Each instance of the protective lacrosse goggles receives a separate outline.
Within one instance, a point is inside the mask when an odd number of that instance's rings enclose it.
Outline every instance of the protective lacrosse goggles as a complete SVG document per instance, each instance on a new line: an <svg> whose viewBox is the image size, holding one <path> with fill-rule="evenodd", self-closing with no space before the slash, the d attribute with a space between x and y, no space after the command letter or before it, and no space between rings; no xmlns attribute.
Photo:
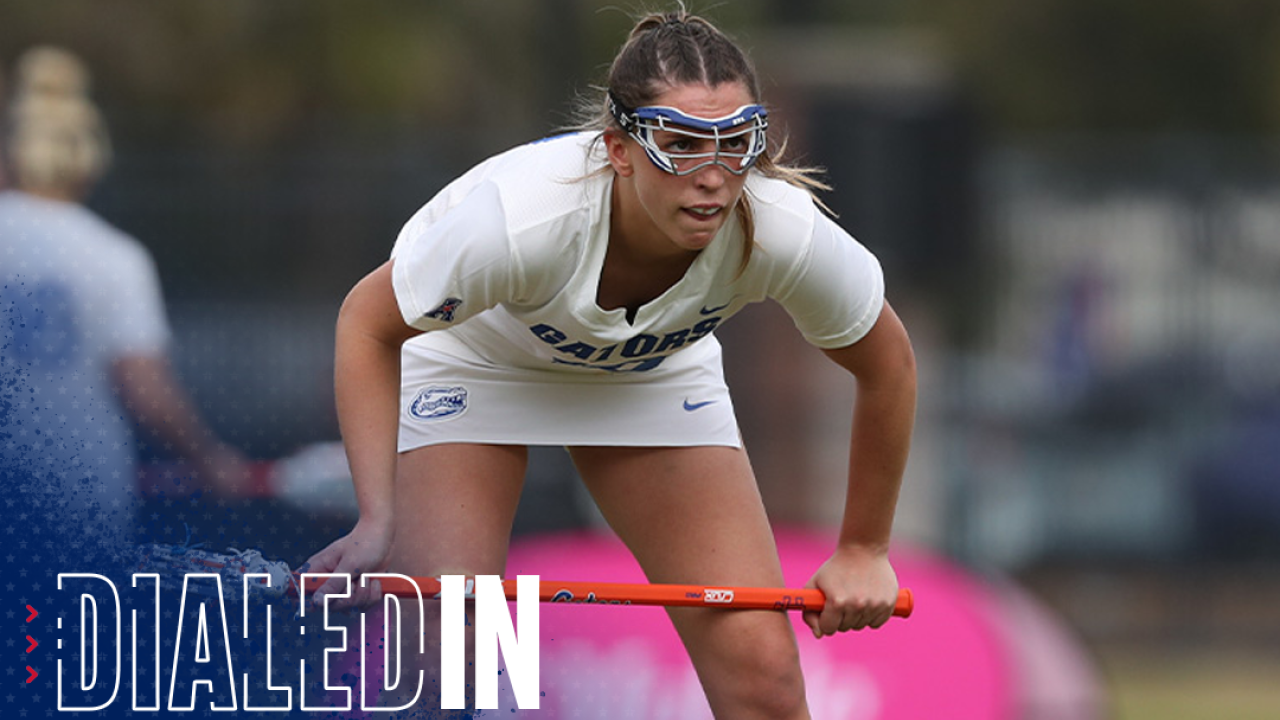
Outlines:
<svg viewBox="0 0 1280 720"><path fill-rule="evenodd" d="M767 112L762 106L755 104L744 105L732 113L718 118L704 118L688 115L675 108L663 106L651 106L629 109L609 91L608 106L611 114L625 132L638 142L655 165L666 172L680 176L691 174L711 165L719 165L735 175L745 174L766 149ZM658 132L670 133L675 136L657 136Z"/></svg>

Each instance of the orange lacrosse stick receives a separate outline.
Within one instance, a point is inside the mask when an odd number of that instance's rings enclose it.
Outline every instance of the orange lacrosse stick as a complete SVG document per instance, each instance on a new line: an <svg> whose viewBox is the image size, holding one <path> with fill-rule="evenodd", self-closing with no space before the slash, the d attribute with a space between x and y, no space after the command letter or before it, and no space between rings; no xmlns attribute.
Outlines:
<svg viewBox="0 0 1280 720"><path fill-rule="evenodd" d="M671 606L692 607L713 607L727 609L751 609L821 611L825 605L825 595L818 589L801 589L695 585L544 581L539 584L539 601L553 603L562 602L584 604ZM402 597L415 597L419 589L425 598L438 596L442 586L438 578L410 577L412 583L402 579L382 577L379 581L383 592ZM914 600L911 589L901 589L893 613L895 617L908 618L914 610ZM504 580L502 584L507 599L514 601L517 597L516 580ZM320 578L308 578L308 589L318 587ZM468 582L469 591L473 586Z"/></svg>

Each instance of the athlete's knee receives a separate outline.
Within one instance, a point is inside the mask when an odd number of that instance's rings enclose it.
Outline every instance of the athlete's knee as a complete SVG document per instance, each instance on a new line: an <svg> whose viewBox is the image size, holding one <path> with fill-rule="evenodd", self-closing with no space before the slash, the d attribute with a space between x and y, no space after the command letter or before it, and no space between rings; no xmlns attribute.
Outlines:
<svg viewBox="0 0 1280 720"><path fill-rule="evenodd" d="M733 717L786 718L807 717L804 681L794 637L789 634L771 633L752 648L752 652L739 654L729 660L724 686L716 689L714 694L720 697L723 707L736 709ZM737 714L745 711L749 714Z"/></svg>
<svg viewBox="0 0 1280 720"><path fill-rule="evenodd" d="M753 669L743 678L741 704L746 707L758 708L761 717L778 718L792 718L801 716L806 706L804 682L798 658L783 658L776 657L761 659Z"/></svg>

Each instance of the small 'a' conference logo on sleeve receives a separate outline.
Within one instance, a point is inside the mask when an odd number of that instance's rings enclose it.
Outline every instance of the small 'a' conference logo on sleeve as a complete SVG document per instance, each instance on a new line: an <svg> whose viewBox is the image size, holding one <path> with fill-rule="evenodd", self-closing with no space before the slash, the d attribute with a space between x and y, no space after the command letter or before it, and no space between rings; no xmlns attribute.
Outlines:
<svg viewBox="0 0 1280 720"><path fill-rule="evenodd" d="M435 319L442 322L450 323L454 321L455 312L461 305L463 301L459 298L450 297L434 309L424 313L424 317Z"/></svg>

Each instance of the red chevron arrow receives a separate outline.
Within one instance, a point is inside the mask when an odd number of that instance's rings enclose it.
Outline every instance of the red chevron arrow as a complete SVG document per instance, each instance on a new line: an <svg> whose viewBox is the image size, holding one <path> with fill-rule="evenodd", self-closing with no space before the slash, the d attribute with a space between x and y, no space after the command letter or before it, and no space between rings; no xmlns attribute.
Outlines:
<svg viewBox="0 0 1280 720"><path fill-rule="evenodd" d="M26 637L30 644L26 651L28 653L32 652L38 645L38 643L32 636L28 635Z"/></svg>
<svg viewBox="0 0 1280 720"><path fill-rule="evenodd" d="M35 669L28 665L26 668L30 674L30 676L25 683L29 684L34 681L38 675L38 673Z"/></svg>
<svg viewBox="0 0 1280 720"><path fill-rule="evenodd" d="M29 603L26 607L30 613L30 614L26 620L28 623L38 616L38 613Z"/></svg>

